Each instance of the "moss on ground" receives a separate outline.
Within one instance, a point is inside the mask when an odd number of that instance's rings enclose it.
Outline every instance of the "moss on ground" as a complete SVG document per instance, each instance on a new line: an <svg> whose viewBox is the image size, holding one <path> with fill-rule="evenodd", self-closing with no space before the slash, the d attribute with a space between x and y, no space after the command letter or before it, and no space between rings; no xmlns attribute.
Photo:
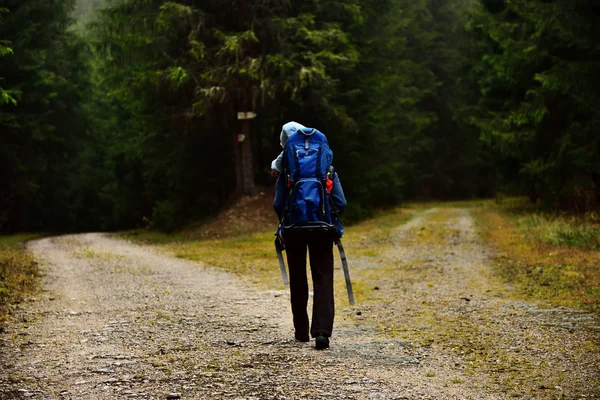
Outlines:
<svg viewBox="0 0 600 400"><path fill-rule="evenodd" d="M22 235L0 236L0 326L8 320L10 313L25 296L35 293L39 286L39 275L38 266L34 259L25 249L25 242L38 236L31 234L20 234Z"/></svg>

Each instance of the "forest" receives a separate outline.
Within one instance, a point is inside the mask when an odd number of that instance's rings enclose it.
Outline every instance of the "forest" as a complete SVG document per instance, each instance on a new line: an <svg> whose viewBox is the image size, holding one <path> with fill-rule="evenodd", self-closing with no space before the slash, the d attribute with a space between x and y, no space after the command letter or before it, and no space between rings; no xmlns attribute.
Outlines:
<svg viewBox="0 0 600 400"><path fill-rule="evenodd" d="M170 231L211 215L242 194L251 194L275 184L269 173L270 161L280 152L279 135L283 123L293 120L323 131L329 139L349 203L348 218L358 220L377 210L413 199L455 199L525 195L541 207L580 213L597 210L600 204L600 24L600 3L591 0L106 0L0 0L0 232L58 232L125 229L140 226ZM249 122L238 121L238 112L253 112L258 116Z"/></svg>

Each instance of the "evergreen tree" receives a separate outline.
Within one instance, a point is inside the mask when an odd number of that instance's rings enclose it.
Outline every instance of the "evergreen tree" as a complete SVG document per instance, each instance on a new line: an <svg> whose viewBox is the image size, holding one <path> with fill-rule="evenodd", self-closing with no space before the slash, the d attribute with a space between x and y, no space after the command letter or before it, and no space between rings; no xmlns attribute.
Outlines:
<svg viewBox="0 0 600 400"><path fill-rule="evenodd" d="M86 132L80 108L85 69L80 56L81 44L67 30L69 23L68 15L73 5L73 1L63 0L50 3L38 0L11 0L3 2L9 11L0 28L0 37L11 42L14 49L14 55L3 58L1 74L18 104L1 104L0 123L0 223L5 230L17 230L41 228L50 229L60 229L70 226L74 220L69 209L69 181L76 138Z"/></svg>
<svg viewBox="0 0 600 400"><path fill-rule="evenodd" d="M74 10L73 8L72 16L74 20L74 25L76 31L85 32L89 26L97 17L100 10L110 4L110 0L76 0Z"/></svg>
<svg viewBox="0 0 600 400"><path fill-rule="evenodd" d="M349 196L368 207L397 203L405 197L456 197L476 194L477 190L478 137L476 131L464 129L458 114L462 106L462 99L458 85L458 72L461 66L460 57L466 37L463 29L473 3L467 0L456 2L437 0L408 1L404 0L374 1L362 1L364 22L352 31L361 58L352 78L347 81L360 94L349 102L348 108L358 123L358 131L351 136L341 157L349 154L354 162L349 164L353 177L360 179L361 184L356 186L348 185Z"/></svg>
<svg viewBox="0 0 600 400"><path fill-rule="evenodd" d="M595 75L600 66L600 29L593 23L600 6L585 0L329 0L325 1L239 0L175 1L155 0L5 0L0 16L0 230L47 229L116 229L144 224L169 230L195 219L210 215L241 192L253 193L254 183L269 184L268 164L280 151L278 140L281 125L292 119L327 133L350 203L350 217L363 217L376 207L395 205L407 197L451 198L493 194L494 190L528 191L533 200L582 211L598 206L600 181L599 136L600 82ZM240 110L259 114L250 124L242 125L236 116Z"/></svg>
<svg viewBox="0 0 600 400"><path fill-rule="evenodd" d="M95 30L106 91L125 113L119 116L109 142L132 144L107 153L108 163L115 167L116 159L127 160L126 167L116 174L117 182L123 177L121 172L141 174L134 184L122 189L135 188L139 198L119 201L133 205L143 212L132 213L140 220L145 217L161 227L172 227L183 219L193 207L200 213L213 211L225 202L235 187L235 173L239 176L247 168L236 168L234 155L240 146L235 140L241 132L236 112L246 110L258 113L252 136L245 141L245 154L251 158L246 167L254 166L252 150L260 149L267 140L272 143L270 149L276 149L277 141L273 135L283 122L282 113L293 108L292 118L300 119L312 109L319 112L313 119L338 112L332 102L338 87L338 75L351 68L357 57L340 24L353 19L357 10L347 3L335 2L321 3L265 1L256 3L215 1L194 5L172 2L131 0L106 9Z"/></svg>
<svg viewBox="0 0 600 400"><path fill-rule="evenodd" d="M420 46L426 45L432 39L428 26L429 17L425 1L410 1L398 0L385 2L364 0L365 22L356 28L354 35L359 50L362 56L354 78L350 82L361 92L348 106L357 120L359 130L347 138L346 146L342 147L342 157L349 157L355 161L349 164L351 176L361 182L355 186L348 185L349 196L368 207L396 204L404 197L407 182L412 179L417 180L415 166L417 155L430 146L429 139L422 134L436 116L421 109L420 104L426 96L435 89L435 77L419 57L415 57Z"/></svg>
<svg viewBox="0 0 600 400"><path fill-rule="evenodd" d="M435 116L434 121L424 130L424 136L428 138L430 146L418 155L415 168L419 172L417 180L412 182L412 190L415 195L433 198L461 198L474 196L484 192L489 181L481 179L480 172L484 166L478 156L482 150L479 144L479 132L465 126L460 116L460 111L466 99L459 86L461 69L463 65L462 59L465 49L467 37L465 30L469 15L473 8L473 0L427 0L428 17L426 28L429 33L429 40L420 44L414 49L413 58L422 60L423 65L435 76L435 87L428 93L419 106L423 110Z"/></svg>
<svg viewBox="0 0 600 400"><path fill-rule="evenodd" d="M11 96L9 91L7 91L0 87L0 105L5 104L11 104L15 105L16 103L15 99ZM6 40L0 40L0 58L8 55L13 53L12 49L9 46L10 42ZM0 26L3 22L2 13L9 11L4 8L0 8ZM0 81L4 78L0 77Z"/></svg>
<svg viewBox="0 0 600 400"><path fill-rule="evenodd" d="M478 85L480 97L473 120L481 131L483 140L510 160L514 160L533 200L540 200L548 204L582 211L597 206L600 181L599 139L597 133L599 127L600 83L595 75L600 68L600 29L594 21L600 6L585 0L513 1L487 0L482 2L482 8L471 23L474 34L479 38L481 52L473 70L474 79Z"/></svg>

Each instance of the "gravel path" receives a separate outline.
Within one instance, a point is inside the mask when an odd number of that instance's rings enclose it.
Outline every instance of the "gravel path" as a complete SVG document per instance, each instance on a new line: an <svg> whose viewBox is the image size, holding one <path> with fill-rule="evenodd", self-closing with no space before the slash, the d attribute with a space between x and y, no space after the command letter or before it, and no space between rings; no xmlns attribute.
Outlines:
<svg viewBox="0 0 600 400"><path fill-rule="evenodd" d="M30 249L43 266L43 295L25 305L17 320L0 339L0 399L110 399L114 398L151 399L447 399L558 398L600 398L598 322L589 314L567 309L549 309L515 300L509 289L491 277L488 252L474 232L472 216L462 209L432 209L420 214L394 232L385 251L374 257L352 258L352 248L348 248L353 278L370 292L353 307L339 303L332 349L320 352L293 340L288 291L263 291L249 285L237 277L197 263L181 260L148 246L142 246L96 234L62 236L30 242Z"/></svg>

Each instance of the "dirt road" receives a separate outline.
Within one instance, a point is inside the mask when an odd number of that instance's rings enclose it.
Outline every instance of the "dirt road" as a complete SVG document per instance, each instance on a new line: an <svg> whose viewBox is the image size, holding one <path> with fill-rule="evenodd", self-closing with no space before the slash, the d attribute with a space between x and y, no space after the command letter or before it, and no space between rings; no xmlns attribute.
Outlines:
<svg viewBox="0 0 600 400"><path fill-rule="evenodd" d="M599 322L591 315L577 310L551 308L518 300L508 288L491 275L489 251L476 234L467 209L432 209L416 214L412 220L395 230L379 254L352 258L352 248L347 248L356 285L370 290L354 307L337 303L336 325L331 350L315 351L313 345L294 342L287 291L266 291L249 285L236 276L200 264L182 260L149 246L141 246L99 234L62 236L30 242L30 249L44 267L43 292L39 299L25 304L17 320L1 338L0 354L0 399L111 399L115 398L150 399L483 399L526 398L600 398Z"/></svg>

